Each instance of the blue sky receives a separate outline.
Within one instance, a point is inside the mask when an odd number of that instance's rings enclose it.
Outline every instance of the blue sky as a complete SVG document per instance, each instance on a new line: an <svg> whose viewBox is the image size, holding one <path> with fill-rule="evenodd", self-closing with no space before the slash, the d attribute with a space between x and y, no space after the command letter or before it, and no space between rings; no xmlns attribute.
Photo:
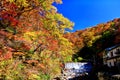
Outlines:
<svg viewBox="0 0 120 80"><path fill-rule="evenodd" d="M59 13L63 14L64 16L70 20L75 23L75 25L73 29L73 32L77 30L82 30L88 27L91 27L96 25L100 23L104 23L110 20L113 20L115 18L120 18L120 0L62 0L63 2L63 4L55 4L55 5L57 8Z"/></svg>

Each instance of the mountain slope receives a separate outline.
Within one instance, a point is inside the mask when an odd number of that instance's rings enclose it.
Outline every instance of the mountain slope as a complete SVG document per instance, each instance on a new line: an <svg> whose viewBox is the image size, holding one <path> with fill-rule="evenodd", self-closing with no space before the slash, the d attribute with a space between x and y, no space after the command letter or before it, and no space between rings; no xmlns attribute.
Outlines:
<svg viewBox="0 0 120 80"><path fill-rule="evenodd" d="M95 54L97 54L104 50L106 48L120 43L120 18L117 18L113 20L106 23L102 23L97 25L90 28L88 28L84 30L77 31L72 33L69 33L65 34L65 37L69 39L69 41L73 43L74 50L79 54L75 54L78 56L76 57L80 56L84 58L90 58Z"/></svg>

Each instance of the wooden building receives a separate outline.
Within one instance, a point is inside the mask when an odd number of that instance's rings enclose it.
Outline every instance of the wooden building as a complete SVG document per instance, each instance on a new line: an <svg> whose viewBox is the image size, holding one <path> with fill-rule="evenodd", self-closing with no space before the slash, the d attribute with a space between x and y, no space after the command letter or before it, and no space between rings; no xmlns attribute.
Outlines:
<svg viewBox="0 0 120 80"><path fill-rule="evenodd" d="M108 66L110 68L114 67L115 68L116 67L119 71L120 73L120 44L118 45L116 45L105 49L105 51L103 55L103 64Z"/></svg>

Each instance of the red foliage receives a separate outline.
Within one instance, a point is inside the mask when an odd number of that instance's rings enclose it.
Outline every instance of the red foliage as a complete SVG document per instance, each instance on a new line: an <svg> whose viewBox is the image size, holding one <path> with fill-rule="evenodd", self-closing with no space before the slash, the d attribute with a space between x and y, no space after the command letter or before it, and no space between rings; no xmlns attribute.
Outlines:
<svg viewBox="0 0 120 80"><path fill-rule="evenodd" d="M3 52L4 51L0 49L0 57L2 54Z"/></svg>
<svg viewBox="0 0 120 80"><path fill-rule="evenodd" d="M18 24L18 20L16 18L18 15L17 11L18 7L13 3L3 2L5 3L1 6L5 6L3 7L6 8L0 11L0 16L3 20L4 21L8 23L9 24L11 24L11 26L16 26Z"/></svg>
<svg viewBox="0 0 120 80"><path fill-rule="evenodd" d="M14 51L14 49L10 47L5 48L9 51L12 51L10 52Z"/></svg>
<svg viewBox="0 0 120 80"><path fill-rule="evenodd" d="M0 35L4 36L8 36L8 33L2 30L0 30Z"/></svg>
<svg viewBox="0 0 120 80"><path fill-rule="evenodd" d="M63 68L66 66L62 63L60 63L60 67Z"/></svg>
<svg viewBox="0 0 120 80"><path fill-rule="evenodd" d="M30 50L31 47L29 45L25 44L24 43L21 47L25 50Z"/></svg>
<svg viewBox="0 0 120 80"><path fill-rule="evenodd" d="M49 48L51 50L56 51L58 48L58 41L56 40L51 40L53 39L49 40L49 45L50 43Z"/></svg>
<svg viewBox="0 0 120 80"><path fill-rule="evenodd" d="M8 51L7 53L3 55L4 60L6 60L12 58L12 52Z"/></svg>

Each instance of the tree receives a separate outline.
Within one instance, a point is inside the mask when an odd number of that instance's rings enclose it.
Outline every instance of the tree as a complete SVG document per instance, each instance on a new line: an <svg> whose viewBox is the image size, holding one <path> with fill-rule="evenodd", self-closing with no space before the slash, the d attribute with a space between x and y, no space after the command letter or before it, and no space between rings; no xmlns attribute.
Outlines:
<svg viewBox="0 0 120 80"><path fill-rule="evenodd" d="M72 43L68 41L69 40L64 37L65 29L67 28L71 29L73 25L73 23L71 22L61 14L57 12L56 8L51 4L54 2L58 3L62 3L62 1L61 0L0 0L0 37L2 37L0 47L1 47L0 51L1 59L0 65L5 67L0 67L1 71L6 69L8 70L4 72L0 75L2 78L9 79L22 79L26 80L31 79L39 79L44 80L48 78L51 78L60 73L60 66L63 62L72 60L72 54L74 53L72 50ZM33 67L35 67L35 69L33 72ZM19 75L16 73L20 73ZM11 73L12 71L12 74L8 74ZM8 62L5 61L8 60ZM42 75L44 76L39 76Z"/></svg>

